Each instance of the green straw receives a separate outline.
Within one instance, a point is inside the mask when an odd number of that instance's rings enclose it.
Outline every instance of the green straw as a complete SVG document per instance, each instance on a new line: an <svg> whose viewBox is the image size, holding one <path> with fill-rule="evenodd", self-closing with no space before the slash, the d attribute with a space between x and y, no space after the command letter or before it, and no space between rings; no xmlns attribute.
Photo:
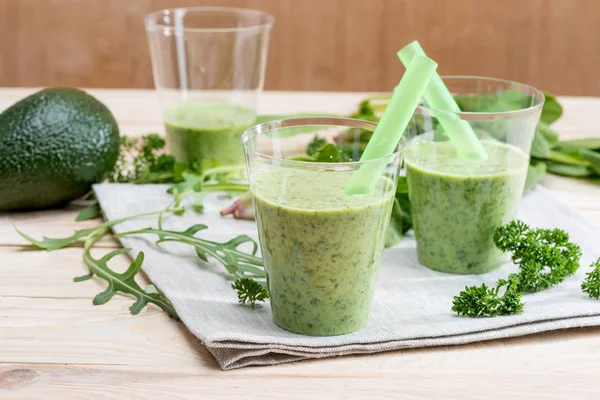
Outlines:
<svg viewBox="0 0 600 400"><path fill-rule="evenodd" d="M457 152L459 156L467 158L486 160L488 156L481 142L473 130L469 123L453 113L461 112L461 110L450 92L437 72L435 72L423 96L431 108L450 112L451 113L433 112L431 114L436 117L444 129ZM397 52L398 56L406 68L411 64L412 59L416 56L427 56L418 41L413 41Z"/></svg>
<svg viewBox="0 0 600 400"><path fill-rule="evenodd" d="M432 60L424 56L415 56L409 64L373 134L362 155L360 161L373 160L391 155L396 149L417 107L424 92L438 65ZM388 160L377 163L364 163L353 173L349 182L345 189L345 195L365 194L373 191Z"/></svg>

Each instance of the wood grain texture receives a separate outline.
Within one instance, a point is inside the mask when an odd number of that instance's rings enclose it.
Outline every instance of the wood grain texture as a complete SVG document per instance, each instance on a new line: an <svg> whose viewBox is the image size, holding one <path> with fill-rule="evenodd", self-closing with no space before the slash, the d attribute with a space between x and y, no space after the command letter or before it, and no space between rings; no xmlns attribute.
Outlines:
<svg viewBox="0 0 600 400"><path fill-rule="evenodd" d="M255 8L273 14L276 18L269 52L266 89L345 91L389 91L397 82L404 69L394 53L410 40L418 39L437 62L442 74L482 75L518 80L562 95L600 95L600 80L596 79L600 64L595 38L600 37L600 2L593 0L418 0L301 0L34 0L0 0L0 86L32 86L65 85L89 87L153 87L143 17L149 12L168 7L213 5Z"/></svg>
<svg viewBox="0 0 600 400"><path fill-rule="evenodd" d="M441 375L415 372L394 376L369 375L355 376L335 376L319 380L320 374L289 376L263 376L259 379L227 376L222 377L182 374L135 372L124 374L120 371L88 367L43 365L29 366L16 365L10 368L0 369L0 378L11 384L12 388L4 390L11 400L76 398L81 399L146 399L151 398L170 399L314 399L348 398L377 399L459 399L464 400L487 399L595 399L596 392L589 387L596 377L592 372L577 374L570 372L528 374L529 382L524 384L522 374L512 372L499 376L492 372L478 373L465 375L463 371L449 371ZM553 393L549 396L540 396L540 387L546 393Z"/></svg>

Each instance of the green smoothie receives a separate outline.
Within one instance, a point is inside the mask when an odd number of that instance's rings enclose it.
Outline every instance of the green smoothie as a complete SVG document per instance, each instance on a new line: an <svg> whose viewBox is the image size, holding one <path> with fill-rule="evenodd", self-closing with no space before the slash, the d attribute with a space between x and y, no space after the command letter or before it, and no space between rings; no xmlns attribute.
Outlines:
<svg viewBox="0 0 600 400"><path fill-rule="evenodd" d="M256 117L254 112L248 109L227 104L215 103L190 102L165 111L165 121L168 146L171 153L179 162L186 162L191 159L211 161L215 160L218 165L235 165L244 163L244 155L241 140L242 133L254 124Z"/></svg>
<svg viewBox="0 0 600 400"><path fill-rule="evenodd" d="M364 195L344 196L343 191L351 175L351 171L321 172L280 168L265 172L255 178L254 190L259 236L270 289L273 318L276 324L284 329L301 334L326 336L344 334L360 329L366 324L375 287L393 200L393 183L383 178L374 194Z"/></svg>
<svg viewBox="0 0 600 400"><path fill-rule="evenodd" d="M506 259L505 254L498 250L493 242L493 234L495 229L515 218L524 187L529 157L516 147L496 142L482 142L489 157L486 161L464 159L457 156L452 144L447 141L441 142L423 141L408 148L405 156L409 194L412 207L413 226L417 242L417 252L420 263L434 270L459 274L477 274L489 272L500 266Z"/></svg>

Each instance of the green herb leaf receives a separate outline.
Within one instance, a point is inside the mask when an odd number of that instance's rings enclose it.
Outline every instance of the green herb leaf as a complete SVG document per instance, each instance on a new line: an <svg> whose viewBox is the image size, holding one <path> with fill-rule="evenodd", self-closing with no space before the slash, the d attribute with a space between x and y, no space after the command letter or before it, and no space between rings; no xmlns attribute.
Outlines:
<svg viewBox="0 0 600 400"><path fill-rule="evenodd" d="M255 305L258 300L264 302L269 296L268 290L262 285L255 280L250 278L239 278L230 286L237 291L238 299L239 303L243 304L247 303L251 305L252 309L255 309Z"/></svg>
<svg viewBox="0 0 600 400"><path fill-rule="evenodd" d="M313 160L316 162L337 162L340 158L340 152L338 148L333 144L327 143L317 151L314 155Z"/></svg>
<svg viewBox="0 0 600 400"><path fill-rule="evenodd" d="M546 163L539 161L532 161L528 168L525 185L525 191L529 190L540 182L541 182L544 177L546 173Z"/></svg>
<svg viewBox="0 0 600 400"><path fill-rule="evenodd" d="M98 227L94 227L85 229L77 230L71 236L63 238L55 238L43 237L41 241L36 240L24 233L20 231L15 227L15 229L19 235L37 247L46 250L51 251L59 249L78 241L79 239L86 238L97 230L98 230Z"/></svg>
<svg viewBox="0 0 600 400"><path fill-rule="evenodd" d="M578 152L581 150L600 150L600 138L585 138L583 139L575 139L563 141L559 142L555 149L560 151L567 152Z"/></svg>
<svg viewBox="0 0 600 400"><path fill-rule="evenodd" d="M327 144L326 140L318 136L315 136L312 141L308 144L307 148L306 153L309 157L312 157Z"/></svg>
<svg viewBox="0 0 600 400"><path fill-rule="evenodd" d="M145 234L156 234L159 238L157 243L168 242L173 241L190 245L194 247L199 258L206 262L210 257L216 260L223 265L230 274L237 278L251 277L256 278L265 278L264 265L263 260L255 254L258 249L258 245L253 239L246 235L240 235L224 243L210 241L195 237L195 234L202 230L207 229L207 225L197 224L184 231L177 231L149 228L116 234L116 237ZM245 244L251 244L252 251L241 251L240 247Z"/></svg>
<svg viewBox="0 0 600 400"><path fill-rule="evenodd" d="M574 165L566 164L551 162L547 162L547 171L554 174L569 177L587 177L592 175L592 171L588 167L580 165Z"/></svg>
<svg viewBox="0 0 600 400"><path fill-rule="evenodd" d="M589 162L591 168L596 174L600 175L600 153L594 151L588 150L581 150L580 153L581 157L588 162Z"/></svg>
<svg viewBox="0 0 600 400"><path fill-rule="evenodd" d="M143 262L144 256L142 252L139 253L124 273L116 273L109 268L108 263L111 259L118 255L128 253L131 249L119 249L111 252L99 259L95 259L91 254L91 246L109 231L106 229L102 229L86 240L84 247L84 261L89 270L89 275L84 276L87 278L94 275L108 282L106 290L98 294L93 300L93 305L100 305L105 303L110 300L113 296L119 292L132 295L136 298L136 302L130 307L131 314L136 315L149 303L155 304L168 314L171 318L178 318L175 310L169 300L156 291L142 289L135 280L135 277L139 271Z"/></svg>
<svg viewBox="0 0 600 400"><path fill-rule="evenodd" d="M521 294L518 290L518 276L513 275L507 280L499 280L495 288L491 288L484 284L479 287L476 286L468 287L453 299L452 311L456 312L458 315L477 318L480 317L490 317L511 315L521 313L524 305L521 300ZM506 287L503 295L498 294L503 287Z"/></svg>
<svg viewBox="0 0 600 400"><path fill-rule="evenodd" d="M543 106L540 121L548 125L553 123L560 118L563 112L563 108L558 101L555 96L547 92L544 92L545 97L545 101Z"/></svg>
<svg viewBox="0 0 600 400"><path fill-rule="evenodd" d="M550 156L551 150L550 144L548 142L540 132L536 130L533 140L531 150L531 156L537 158L546 159Z"/></svg>
<svg viewBox="0 0 600 400"><path fill-rule="evenodd" d="M96 203L84 208L78 215L76 218L77 223L78 222L99 218L101 216L101 212L100 207L98 203Z"/></svg>
<svg viewBox="0 0 600 400"><path fill-rule="evenodd" d="M71 236L63 238L49 238L44 236L42 240L37 240L20 231L15 226L15 230L24 238L32 244L41 249L51 251L65 247L82 239L87 238L96 232L113 226L119 223L130 219L160 214L167 212L178 212L180 208L169 208L165 210L136 214L120 218L105 222L95 227L77 230Z"/></svg>
<svg viewBox="0 0 600 400"><path fill-rule="evenodd" d="M599 299L600 297L600 258L590 265L593 270L587 273L586 277L581 286L583 292L587 293L590 298Z"/></svg>
<svg viewBox="0 0 600 400"><path fill-rule="evenodd" d="M569 235L561 229L533 229L520 221L516 220L496 229L493 239L497 247L504 252L512 252L512 261L520 268L518 284L518 291L529 293L544 290L563 281L567 277L575 273L579 267L579 262L581 255L581 250L579 246L569 241Z"/></svg>
<svg viewBox="0 0 600 400"><path fill-rule="evenodd" d="M404 234L403 227L404 224L402 210L400 204L397 199L394 199L390 221L386 232L386 236L385 247L387 248L391 247L395 245L401 241Z"/></svg>
<svg viewBox="0 0 600 400"><path fill-rule="evenodd" d="M549 157L549 160L558 163L574 165L589 166L589 162L585 161L583 157L577 152L565 152L558 150L552 150Z"/></svg>
<svg viewBox="0 0 600 400"><path fill-rule="evenodd" d="M553 129L548 126L549 125L543 122L539 122L538 126L537 127L537 134L539 134L543 136L552 148L558 144L559 140L559 133Z"/></svg>

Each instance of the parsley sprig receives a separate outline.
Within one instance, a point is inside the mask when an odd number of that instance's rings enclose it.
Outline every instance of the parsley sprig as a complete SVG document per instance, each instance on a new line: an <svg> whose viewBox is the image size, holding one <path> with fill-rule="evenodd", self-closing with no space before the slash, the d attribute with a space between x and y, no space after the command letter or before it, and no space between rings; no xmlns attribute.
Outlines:
<svg viewBox="0 0 600 400"><path fill-rule="evenodd" d="M581 286L583 292L587 293L590 298L596 299L600 299L600 258L589 267L593 267L594 269L586 274L586 277Z"/></svg>
<svg viewBox="0 0 600 400"><path fill-rule="evenodd" d="M454 299L452 310L458 314L470 317L490 317L516 314L522 312L524 305L521 300L522 293L518 291L519 281L518 275L514 274L507 280L499 280L496 287L491 288L486 285L467 287L457 296ZM504 287L504 294L500 296L500 290Z"/></svg>
<svg viewBox="0 0 600 400"><path fill-rule="evenodd" d="M453 299L452 310L459 315L471 317L492 317L502 315L510 315L522 312L524 305L521 299L521 294L538 292L560 283L567 277L573 275L579 267L579 262L582 254L579 246L569 241L569 236L564 230L533 228L518 219L496 229L493 240L495 244L500 250L511 253L512 262L519 266L519 272L510 274L507 279L498 280L496 287L490 288L486 285L468 287ZM600 296L600 272L598 272L598 280L596 284ZM503 296L499 295L500 289L506 287Z"/></svg>
<svg viewBox="0 0 600 400"><path fill-rule="evenodd" d="M500 250L512 253L512 260L520 269L518 290L525 293L533 293L543 290L560 283L567 277L572 275L577 271L582 253L579 246L569 241L569 235L562 229L533 229L521 221L515 220L497 229L494 235L494 242Z"/></svg>

